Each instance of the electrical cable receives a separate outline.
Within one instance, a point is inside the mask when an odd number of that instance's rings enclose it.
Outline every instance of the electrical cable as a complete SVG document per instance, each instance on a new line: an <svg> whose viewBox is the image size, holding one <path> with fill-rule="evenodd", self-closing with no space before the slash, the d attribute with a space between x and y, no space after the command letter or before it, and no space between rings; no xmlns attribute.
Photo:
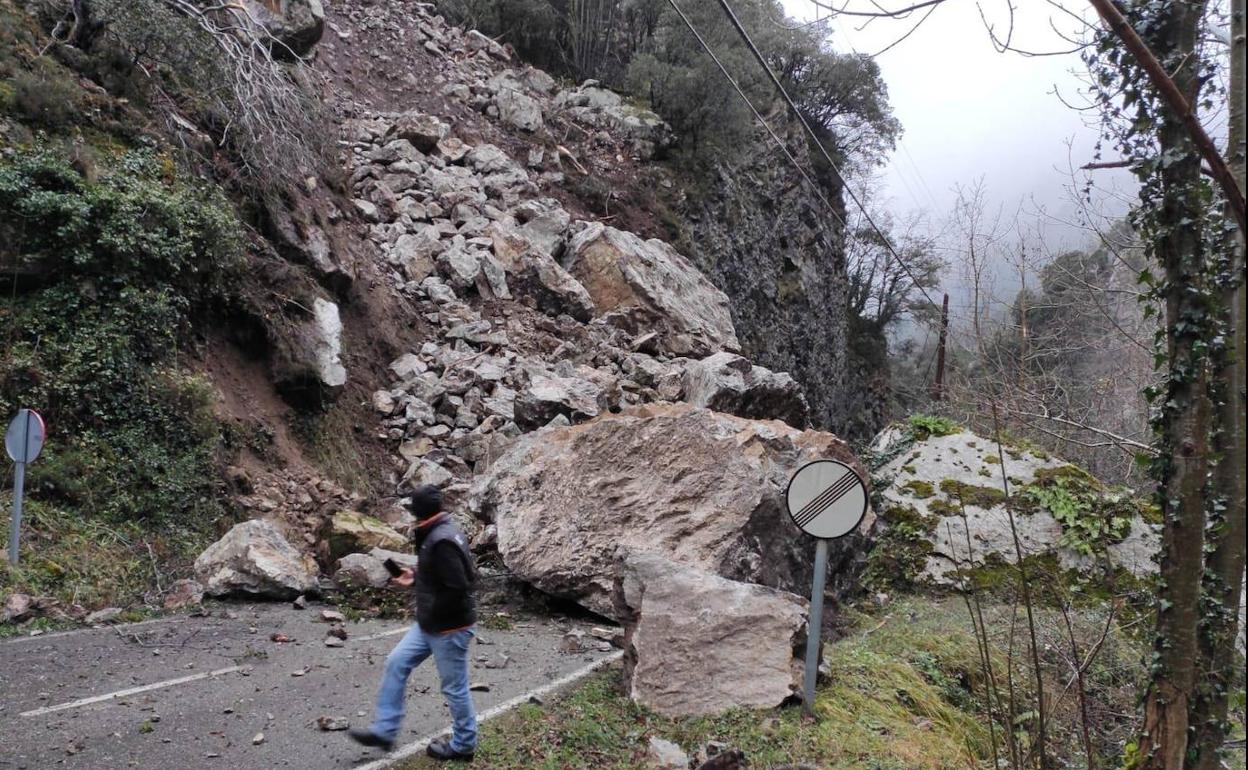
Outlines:
<svg viewBox="0 0 1248 770"><path fill-rule="evenodd" d="M806 171L792 154L782 140L767 122L710 46L694 26L675 0L668 0L668 2L716 65L730 83L758 121L766 130L793 166L810 185L816 194L827 207L843 228L847 227L845 220L832 204L824 195L820 186Z"/></svg>
<svg viewBox="0 0 1248 770"><path fill-rule="evenodd" d="M876 224L864 205L845 178L839 167L831 157L783 85L757 47L726 0L718 0L732 24L778 90L813 142L840 180L843 188L860 210L868 224L927 301L935 307L939 306L918 280L915 274L893 246L891 241Z"/></svg>

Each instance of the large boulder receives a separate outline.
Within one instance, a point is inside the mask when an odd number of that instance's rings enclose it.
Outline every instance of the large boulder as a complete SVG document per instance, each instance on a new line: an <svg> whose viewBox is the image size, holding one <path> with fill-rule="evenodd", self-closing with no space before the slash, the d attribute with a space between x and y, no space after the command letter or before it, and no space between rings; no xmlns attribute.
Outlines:
<svg viewBox="0 0 1248 770"><path fill-rule="evenodd" d="M389 581L390 576L384 565L384 559L378 558L371 554L359 553L350 553L341 557L336 570L333 575L334 582L340 587L360 589L367 588L384 588Z"/></svg>
<svg viewBox="0 0 1248 770"><path fill-rule="evenodd" d="M347 376L346 371L341 362L341 339L343 328L337 304L317 297L314 303L314 334L317 369L320 381L327 389L340 390L345 385Z"/></svg>
<svg viewBox="0 0 1248 770"><path fill-rule="evenodd" d="M449 130L449 126L434 116L418 112L409 112L398 117L388 130L387 136L396 139L405 140L422 153L430 153L435 149L440 141L447 137Z"/></svg>
<svg viewBox="0 0 1248 770"><path fill-rule="evenodd" d="M847 444L829 433L798 430L778 421L752 421L683 404L656 404L630 408L576 426L547 428L525 435L474 482L469 506L483 518L497 522L500 555L513 573L544 591L576 601L597 613L615 615L611 596L617 572L614 550L617 545L660 554L693 567L737 580L761 583L797 592L807 592L812 578L812 541L798 530L787 514L783 497L791 474L804 463L820 457L858 464ZM852 535L832 543L833 591L846 587L863 546L860 535ZM870 533L875 518L869 513L858 532Z"/></svg>
<svg viewBox="0 0 1248 770"><path fill-rule="evenodd" d="M876 438L871 450L878 456L893 458L877 471L885 531L879 553L872 555L881 572L904 583L958 584L957 570L973 564L1017 562L1014 533L1025 557L1054 557L1061 567L1091 574L1099 568L1122 569L1139 578L1157 573L1158 533L1146 520L1148 505L1126 488L1110 488L1076 467L1037 449L1007 446L1000 454L994 441L963 429L939 428L940 436L921 426L888 428ZM1002 457L1010 483L1014 514L1012 527L1002 488Z"/></svg>
<svg viewBox="0 0 1248 770"><path fill-rule="evenodd" d="M318 589L316 564L312 558L301 553L290 544L274 524L263 520L251 520L235 525L226 535L206 549L194 562L194 571L206 594L213 596L240 594L279 599L289 599Z"/></svg>
<svg viewBox="0 0 1248 770"><path fill-rule="evenodd" d="M601 410L602 389L589 380L578 377L560 376L554 373L535 369L530 372L528 385L516 395L513 407L514 420L523 429L530 430L542 427L560 414L574 420L596 417Z"/></svg>
<svg viewBox="0 0 1248 770"><path fill-rule="evenodd" d="M395 549L404 548L408 539L378 519L355 511L343 510L335 513L326 524L324 537L327 542L330 559L337 559L349 553L364 551L372 548Z"/></svg>
<svg viewBox="0 0 1248 770"><path fill-rule="evenodd" d="M779 419L796 427L805 428L809 423L809 409L801 388L787 373L778 373L753 364L742 356L726 352L721 352L687 365L683 380L684 399L694 405L753 419Z"/></svg>
<svg viewBox="0 0 1248 770"><path fill-rule="evenodd" d="M542 103L527 93L523 84L514 78L510 72L504 72L491 79L488 86L494 93L493 103L498 112L499 119L506 124L526 132L534 133L544 125Z"/></svg>
<svg viewBox="0 0 1248 770"><path fill-rule="evenodd" d="M601 318L631 333L658 331L660 348L669 354L702 357L721 350L736 351L739 345L729 311L729 300L691 263L666 243L657 239L643 240L635 234L597 223L589 223L570 240L564 259L565 265L588 291Z"/></svg>
<svg viewBox="0 0 1248 770"><path fill-rule="evenodd" d="M281 0L277 2L261 0L244 0L243 7L250 17L261 25L265 31L277 44L272 46L273 55L281 60L306 55L322 37L325 23L324 11L320 0Z"/></svg>
<svg viewBox="0 0 1248 770"><path fill-rule="evenodd" d="M501 222L494 222L487 228L486 237L490 238L495 257L509 276L509 287L526 303L545 313L552 315L566 314L579 321L588 322L594 314L594 303L587 290L548 253L553 241L548 227L548 219L528 223L524 228L511 227Z"/></svg>
<svg viewBox="0 0 1248 770"><path fill-rule="evenodd" d="M347 373L341 359L343 326L336 303L316 296L311 302L311 315L281 327L281 333L272 335L270 341L275 345L270 357L273 381L276 387L290 402L302 407L317 408L331 402L341 394L346 384Z"/></svg>
<svg viewBox="0 0 1248 770"><path fill-rule="evenodd" d="M799 691L802 667L795 656L804 641L807 601L793 594L763 586L732 581L650 553L637 552L623 556L616 602L625 624L625 671L627 692L634 701L662 715L675 718L714 715L733 708L774 708Z"/></svg>

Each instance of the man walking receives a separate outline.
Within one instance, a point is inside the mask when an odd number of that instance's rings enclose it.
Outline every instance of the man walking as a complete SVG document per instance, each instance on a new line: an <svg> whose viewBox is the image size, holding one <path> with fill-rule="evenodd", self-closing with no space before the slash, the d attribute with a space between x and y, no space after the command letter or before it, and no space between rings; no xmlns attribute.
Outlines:
<svg viewBox="0 0 1248 770"><path fill-rule="evenodd" d="M476 571L466 537L443 509L442 493L434 486L421 486L411 494L409 509L418 522L414 542L418 558L416 570L406 569L391 582L415 589L416 622L387 658L373 723L366 729L351 729L350 736L362 745L392 749L404 714L404 692L410 672L432 654L453 720L451 741L436 740L427 747L427 755L440 760L472 761L477 742L477 719L469 688L468 666L470 646L475 635L476 609L473 593Z"/></svg>

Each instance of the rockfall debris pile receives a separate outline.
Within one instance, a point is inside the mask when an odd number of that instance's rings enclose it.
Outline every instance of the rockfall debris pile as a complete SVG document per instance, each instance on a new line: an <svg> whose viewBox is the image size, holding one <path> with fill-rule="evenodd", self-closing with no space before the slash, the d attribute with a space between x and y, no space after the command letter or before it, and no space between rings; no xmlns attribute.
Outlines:
<svg viewBox="0 0 1248 770"><path fill-rule="evenodd" d="M371 395L376 434L392 448L392 467L376 470L397 488L426 483L440 487L483 560L518 580L623 624L632 697L669 714L705 714L740 705L774 706L793 695L801 674L793 654L804 628L806 591L812 546L788 520L782 499L788 478L804 461L829 456L857 463L847 446L833 435L809 429L809 407L794 378L756 365L742 356L727 297L669 243L575 216L553 195L576 158L562 146L483 141L446 114L359 111L343 119L340 145L347 164L353 218L388 287L429 335L389 364L390 383ZM388 578L381 561L404 550L412 522L398 505L366 505L321 480L252 482L243 499L257 519L239 524L196 560L197 577L208 595L242 594L286 599L345 586L384 587ZM414 23L389 28L384 4L350 9L356 30L375 24L443 61L441 93L512 132L531 135L553 121L577 125L607 151L650 158L671 140L663 121L591 82L564 89L546 73L516 64L509 50L479 33L449 27L426 6L413 6ZM862 542L849 537L833 549L836 570L851 575L861 563ZM678 676L692 696L677 699L659 680ZM703 655L705 639L715 639L716 655ZM329 24L342 43L353 33Z"/></svg>

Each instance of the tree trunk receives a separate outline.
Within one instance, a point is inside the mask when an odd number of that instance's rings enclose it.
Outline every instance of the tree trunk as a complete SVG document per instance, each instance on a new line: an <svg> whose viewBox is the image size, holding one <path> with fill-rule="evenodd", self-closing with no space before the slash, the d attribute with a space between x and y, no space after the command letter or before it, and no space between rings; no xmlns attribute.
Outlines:
<svg viewBox="0 0 1248 770"><path fill-rule="evenodd" d="M1206 271L1201 228L1202 212L1199 198L1200 158L1183 116L1162 107L1158 137L1162 156L1174 159L1159 170L1161 200L1155 250L1165 272L1166 329L1169 375L1165 392L1161 397L1159 495L1164 516L1155 661L1145 700L1144 729L1140 742L1140 768L1147 770L1182 770L1189 740L1189 710L1195 687L1203 555L1211 409L1203 336L1208 326L1198 321L1209 313L1203 289ZM1205 2L1162 3L1149 29L1154 51L1190 105L1198 104L1199 68L1193 62Z"/></svg>
<svg viewBox="0 0 1248 770"><path fill-rule="evenodd" d="M1227 733L1227 693L1244 686L1243 672L1234 665L1245 558L1245 314L1245 233L1240 229L1231 261L1229 279L1221 292L1231 346L1225 361L1216 374L1214 391L1223 399L1218 407L1221 432L1216 440L1220 459L1214 478L1216 493L1225 501L1224 511L1212 513L1204 586L1205 616L1200 640L1203 686L1190 717L1195 733L1195 753L1188 766L1194 770L1218 770L1220 751ZM1245 0L1232 0L1229 105L1228 165L1242 190L1245 182Z"/></svg>

